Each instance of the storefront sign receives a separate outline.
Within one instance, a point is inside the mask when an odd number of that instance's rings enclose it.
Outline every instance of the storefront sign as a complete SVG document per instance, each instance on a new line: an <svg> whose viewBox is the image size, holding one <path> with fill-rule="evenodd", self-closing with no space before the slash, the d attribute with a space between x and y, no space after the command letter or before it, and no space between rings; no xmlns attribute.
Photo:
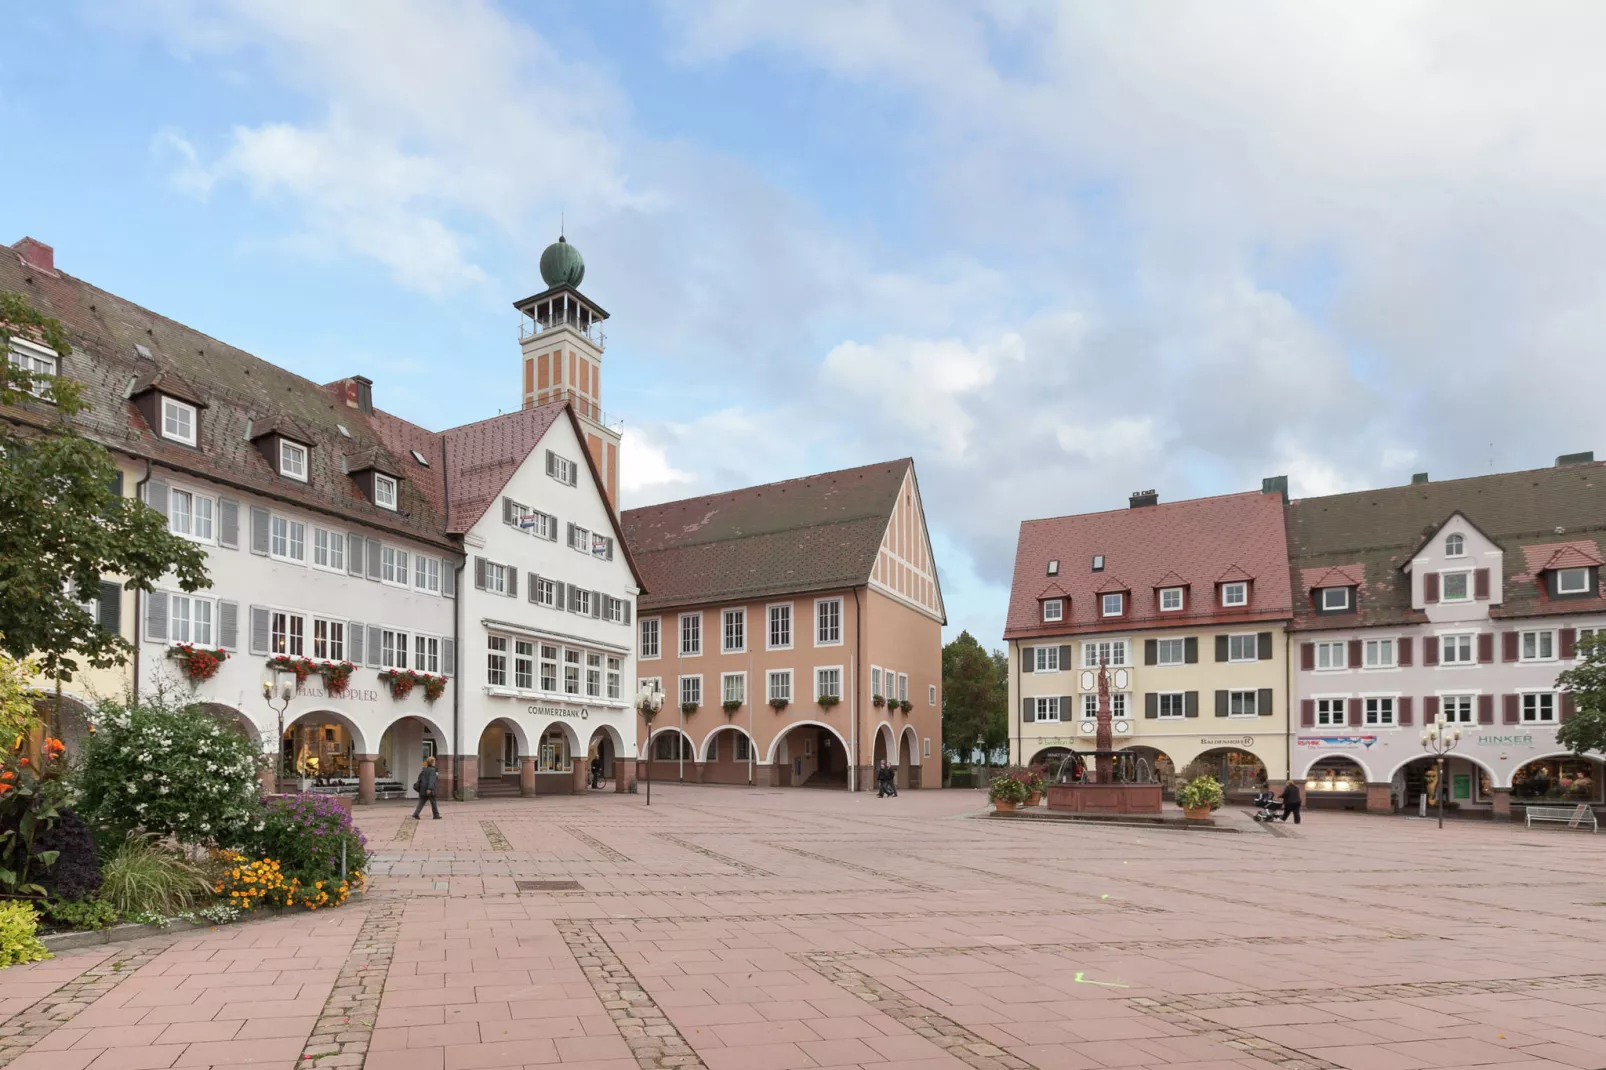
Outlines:
<svg viewBox="0 0 1606 1070"><path fill-rule="evenodd" d="M1200 746L1211 747L1232 747L1249 748L1254 745L1254 737L1246 735L1239 737L1201 737Z"/></svg>
<svg viewBox="0 0 1606 1070"><path fill-rule="evenodd" d="M1534 736L1527 734L1517 735L1480 735L1475 738L1476 743L1481 746L1532 746L1534 742Z"/></svg>
<svg viewBox="0 0 1606 1070"><path fill-rule="evenodd" d="M527 707L527 712L534 716L553 717L582 720L587 720L589 716L589 710L585 708L577 709L540 705L531 705Z"/></svg>
<svg viewBox="0 0 1606 1070"><path fill-rule="evenodd" d="M1340 736L1332 737L1310 736L1296 736L1296 745L1302 747L1360 747L1369 748L1375 744L1378 738L1374 735L1362 735L1358 736Z"/></svg>
<svg viewBox="0 0 1606 1070"><path fill-rule="evenodd" d="M365 702L378 702L380 698L380 692L376 690L369 690L349 688L339 693L332 693L323 688L298 687L296 693L298 697L304 697L329 700Z"/></svg>

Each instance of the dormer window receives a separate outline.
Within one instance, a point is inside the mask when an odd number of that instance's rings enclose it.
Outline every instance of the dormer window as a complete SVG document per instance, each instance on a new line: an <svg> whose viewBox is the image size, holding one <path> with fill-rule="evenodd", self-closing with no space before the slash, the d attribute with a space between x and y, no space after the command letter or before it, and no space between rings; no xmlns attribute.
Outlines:
<svg viewBox="0 0 1606 1070"><path fill-rule="evenodd" d="M1057 622L1063 620L1063 600L1057 598L1043 600L1042 619L1046 622Z"/></svg>
<svg viewBox="0 0 1606 1070"><path fill-rule="evenodd" d="M1248 602L1248 583L1239 581L1221 584L1221 604L1223 608L1245 607Z"/></svg>
<svg viewBox="0 0 1606 1070"><path fill-rule="evenodd" d="M38 375L56 376L58 367L57 355L53 350L13 336L11 342L12 350L10 358L12 363L23 371ZM43 397L45 390L45 383L33 383L27 389L34 397Z"/></svg>
<svg viewBox="0 0 1606 1070"><path fill-rule="evenodd" d="M1051 577L1059 575L1059 568L1060 564L1058 560L1054 559L1047 562L1047 575Z"/></svg>
<svg viewBox="0 0 1606 1070"><path fill-rule="evenodd" d="M1161 612L1177 612L1183 609L1184 602L1183 587L1166 587L1159 590L1159 608Z"/></svg>
<svg viewBox="0 0 1606 1070"><path fill-rule="evenodd" d="M1346 587L1333 587L1331 588L1324 588L1319 592L1320 598L1320 609L1324 612L1342 612L1351 609L1350 594L1350 589Z"/></svg>
<svg viewBox="0 0 1606 1070"><path fill-rule="evenodd" d="M303 482L308 481L308 449L303 445L281 438L279 442L279 471L281 475Z"/></svg>
<svg viewBox="0 0 1606 1070"><path fill-rule="evenodd" d="M1444 552L1446 557L1459 557L1465 555L1465 541L1463 535L1456 533L1452 533L1445 538Z"/></svg>
<svg viewBox="0 0 1606 1070"><path fill-rule="evenodd" d="M1105 556L1101 554L1092 555L1092 563L1091 568L1093 572L1102 572L1105 568Z"/></svg>
<svg viewBox="0 0 1606 1070"><path fill-rule="evenodd" d="M194 406L164 395L161 399L161 432L163 437L186 445L197 446L197 411Z"/></svg>
<svg viewBox="0 0 1606 1070"><path fill-rule="evenodd" d="M1467 601L1471 596L1470 573L1463 571L1445 572L1440 574L1440 601L1447 602Z"/></svg>
<svg viewBox="0 0 1606 1070"><path fill-rule="evenodd" d="M397 509L397 497L398 485L396 480L392 477L376 472L373 477L374 503L379 507L394 511Z"/></svg>
<svg viewBox="0 0 1606 1070"><path fill-rule="evenodd" d="M1590 568L1567 568L1555 571L1555 591L1558 595L1579 594L1585 594L1589 592L1590 586Z"/></svg>
<svg viewBox="0 0 1606 1070"><path fill-rule="evenodd" d="M1101 595L1101 615L1105 617L1117 617L1122 615L1124 611L1124 595L1118 591Z"/></svg>

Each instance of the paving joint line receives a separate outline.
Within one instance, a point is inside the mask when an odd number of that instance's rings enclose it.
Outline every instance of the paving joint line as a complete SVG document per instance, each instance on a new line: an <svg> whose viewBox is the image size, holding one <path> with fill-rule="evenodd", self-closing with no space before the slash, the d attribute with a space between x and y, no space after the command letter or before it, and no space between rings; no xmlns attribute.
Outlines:
<svg viewBox="0 0 1606 1070"><path fill-rule="evenodd" d="M502 852L512 852L513 847L494 821L480 820L479 825L493 851Z"/></svg>
<svg viewBox="0 0 1606 1070"><path fill-rule="evenodd" d="M631 862L635 861L623 853L604 843L580 828L572 825L558 825L560 830L575 839L585 844L602 856L606 860L612 862Z"/></svg>
<svg viewBox="0 0 1606 1070"><path fill-rule="evenodd" d="M666 833L654 833L656 837L682 849L722 863L750 876L772 877L776 875L769 871Z"/></svg>
<svg viewBox="0 0 1606 1070"><path fill-rule="evenodd" d="M310 1035L304 1044L298 1066L308 1064L319 1067L347 1067L360 1070L366 1060L378 1011L399 936L405 900L392 897L373 901Z"/></svg>
<svg viewBox="0 0 1606 1070"><path fill-rule="evenodd" d="M68 981L5 1021L0 1027L0 1067L5 1066L34 1045L69 1022L84 1010L109 994L177 941L177 936L146 946L126 949L111 956Z"/></svg>
<svg viewBox="0 0 1606 1070"><path fill-rule="evenodd" d="M886 881L910 890L922 892L939 892L941 889L898 875L840 859L784 844L769 842L768 846L791 854L854 871Z"/></svg>
<svg viewBox="0 0 1606 1070"><path fill-rule="evenodd" d="M704 1062L614 951L593 923L586 921L565 921L556 923L560 934L642 1070L708 1070Z"/></svg>
<svg viewBox="0 0 1606 1070"><path fill-rule="evenodd" d="M418 827L419 822L410 818L404 818L392 838L392 842L411 842Z"/></svg>

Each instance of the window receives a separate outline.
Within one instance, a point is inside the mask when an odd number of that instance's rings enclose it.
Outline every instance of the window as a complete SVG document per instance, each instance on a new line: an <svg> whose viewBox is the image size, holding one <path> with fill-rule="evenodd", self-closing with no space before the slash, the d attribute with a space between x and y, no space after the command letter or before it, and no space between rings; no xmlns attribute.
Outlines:
<svg viewBox="0 0 1606 1070"><path fill-rule="evenodd" d="M440 571L441 563L440 559L423 555L414 555L414 585L417 590L432 593L439 593L440 587Z"/></svg>
<svg viewBox="0 0 1606 1070"><path fill-rule="evenodd" d="M502 595L508 595L510 572L509 566L487 561L484 567L484 589L491 593ZM405 559L401 565L402 582L405 583L406 571ZM388 556L390 548L386 546L385 550ZM390 568L387 560L386 569Z"/></svg>
<svg viewBox="0 0 1606 1070"><path fill-rule="evenodd" d="M392 477L378 473L373 475L374 485L374 503L383 509L397 510L397 481Z"/></svg>
<svg viewBox="0 0 1606 1070"><path fill-rule="evenodd" d="M1048 599L1043 601L1042 618L1045 622L1061 621L1063 617L1063 599Z"/></svg>
<svg viewBox="0 0 1606 1070"><path fill-rule="evenodd" d="M1061 718L1060 701L1059 697L1039 697L1033 700L1035 705L1034 716L1036 722L1059 722Z"/></svg>
<svg viewBox="0 0 1606 1070"><path fill-rule="evenodd" d="M824 599L816 602L816 613L817 623L816 646L838 645L842 642L841 623L842 603L841 599Z"/></svg>
<svg viewBox="0 0 1606 1070"><path fill-rule="evenodd" d="M345 558L345 534L314 527L313 536L313 564L317 567L344 573L346 567Z"/></svg>
<svg viewBox="0 0 1606 1070"><path fill-rule="evenodd" d="M304 445L279 439L279 474L304 482L308 481L308 450Z"/></svg>
<svg viewBox="0 0 1606 1070"><path fill-rule="evenodd" d="M908 702L908 687L909 679L907 674L899 673L897 680L898 684L897 689L897 696L900 702Z"/></svg>
<svg viewBox="0 0 1606 1070"><path fill-rule="evenodd" d="M572 772L572 758L567 739L559 729L547 733L541 738L538 765L538 772Z"/></svg>
<svg viewBox="0 0 1606 1070"><path fill-rule="evenodd" d="M193 446L197 445L197 410L194 406L166 397L162 397L162 434L164 438ZM55 374L53 365L49 374Z"/></svg>
<svg viewBox="0 0 1606 1070"><path fill-rule="evenodd" d="M439 637L416 635L415 640L415 655L414 668L420 671L435 674L440 674L440 641Z"/></svg>
<svg viewBox="0 0 1606 1070"><path fill-rule="evenodd" d="M606 660L607 674L606 678L607 698L616 700L622 698L621 683L622 657L608 656Z"/></svg>
<svg viewBox="0 0 1606 1070"><path fill-rule="evenodd" d="M1365 641L1363 647L1363 666L1368 669L1391 668L1396 667L1396 647L1394 639L1371 639Z"/></svg>
<svg viewBox="0 0 1606 1070"><path fill-rule="evenodd" d="M577 483L577 475L575 463L553 453L548 453L548 474L561 483L572 486Z"/></svg>
<svg viewBox="0 0 1606 1070"><path fill-rule="evenodd" d="M1350 589L1346 587L1321 588L1321 609L1328 612L1337 611L1344 611L1350 609Z"/></svg>
<svg viewBox="0 0 1606 1070"><path fill-rule="evenodd" d="M270 520L270 555L275 558L301 563L305 561L305 524L275 514Z"/></svg>
<svg viewBox="0 0 1606 1070"><path fill-rule="evenodd" d="M1246 717L1258 715L1258 704L1257 692L1253 690L1233 690L1228 692L1228 715L1232 717Z"/></svg>
<svg viewBox="0 0 1606 1070"><path fill-rule="evenodd" d="M937 704L937 689L935 684L928 685L928 706L935 707Z"/></svg>
<svg viewBox="0 0 1606 1070"><path fill-rule="evenodd" d="M1441 586L1440 591L1440 600L1444 602L1464 601L1470 599L1470 573L1463 571L1440 573Z"/></svg>
<svg viewBox="0 0 1606 1070"><path fill-rule="evenodd" d="M1346 724L1345 705L1347 701L1343 698L1323 698L1315 700L1316 707L1315 711L1316 723L1317 727L1338 727Z"/></svg>
<svg viewBox="0 0 1606 1070"><path fill-rule="evenodd" d="M1082 646L1084 668L1097 669L1105 661L1111 668L1127 666L1127 640L1113 640L1109 641L1084 642Z"/></svg>
<svg viewBox="0 0 1606 1070"><path fill-rule="evenodd" d="M345 653L344 634L345 624L341 621L336 621L319 618L313 618L313 657L324 660L337 661L344 660Z"/></svg>
<svg viewBox="0 0 1606 1070"><path fill-rule="evenodd" d="M1159 596L1159 607L1162 612L1171 612L1180 611L1183 607L1183 589L1179 587L1169 587L1160 589Z"/></svg>
<svg viewBox="0 0 1606 1070"><path fill-rule="evenodd" d="M578 695L580 691L581 656L579 651L571 649L564 649L564 674L563 689L565 694Z"/></svg>
<svg viewBox="0 0 1606 1070"><path fill-rule="evenodd" d="M385 629L381 631L381 646L380 659L383 667L387 668L402 669L407 668L409 637L407 633Z"/></svg>
<svg viewBox="0 0 1606 1070"><path fill-rule="evenodd" d="M1104 617L1122 616L1124 600L1122 593L1106 593L1101 598L1101 612Z"/></svg>
<svg viewBox="0 0 1606 1070"><path fill-rule="evenodd" d="M737 653L745 651L745 608L736 608L723 611L722 618L722 653Z"/></svg>
<svg viewBox="0 0 1606 1070"><path fill-rule="evenodd" d="M1052 559L1047 562L1046 574L1051 577L1059 575L1060 562L1056 559Z"/></svg>
<svg viewBox="0 0 1606 1070"><path fill-rule="evenodd" d="M590 697L601 697L602 689L602 655L595 653L587 653L586 658L586 695Z"/></svg>
<svg viewBox="0 0 1606 1070"><path fill-rule="evenodd" d="M740 762L752 761L754 755L751 740L745 735L738 733L735 739L733 760Z"/></svg>
<svg viewBox="0 0 1606 1070"><path fill-rule="evenodd" d="M781 700L790 702L792 697L792 672L788 669L781 670L770 670L767 674L767 691L768 701Z"/></svg>
<svg viewBox="0 0 1606 1070"><path fill-rule="evenodd" d="M700 707L702 701L701 686L701 675L695 676L681 676L680 681L680 701L683 706L688 704Z"/></svg>
<svg viewBox="0 0 1606 1070"><path fill-rule="evenodd" d="M540 689L547 692L556 692L558 688L558 646L542 643L539 649Z"/></svg>
<svg viewBox="0 0 1606 1070"><path fill-rule="evenodd" d="M1105 555L1099 554L1094 554L1091 560L1091 570L1094 572L1100 572L1104 571L1105 565Z"/></svg>
<svg viewBox="0 0 1606 1070"><path fill-rule="evenodd" d="M1129 694L1122 692L1111 692L1110 697L1111 712L1112 718L1121 719L1127 717L1129 712Z"/></svg>
<svg viewBox="0 0 1606 1070"><path fill-rule="evenodd" d="M1523 723L1550 723L1556 721L1556 694L1552 692L1530 693L1522 694L1522 704L1521 715Z"/></svg>
<svg viewBox="0 0 1606 1070"><path fill-rule="evenodd" d="M1578 594L1589 593L1589 568L1570 568L1558 570L1556 574L1556 594Z"/></svg>
<svg viewBox="0 0 1606 1070"><path fill-rule="evenodd" d="M1098 714L1099 698L1097 694L1091 692L1082 694L1082 720L1095 720Z"/></svg>
<svg viewBox="0 0 1606 1070"><path fill-rule="evenodd" d="M1395 699L1391 697L1369 697L1364 700L1365 718L1364 723L1368 726L1391 726L1395 724Z"/></svg>
<svg viewBox="0 0 1606 1070"><path fill-rule="evenodd" d="M487 673L487 682L490 686L505 687L508 681L508 662L509 640L506 636L488 636Z"/></svg>
<svg viewBox="0 0 1606 1070"><path fill-rule="evenodd" d="M555 541L557 533L555 517L508 499L506 516L507 522L520 530L546 540Z"/></svg>
<svg viewBox="0 0 1606 1070"><path fill-rule="evenodd" d="M660 657L660 618L644 618L639 621L639 656L643 659L656 659Z"/></svg>
<svg viewBox="0 0 1606 1070"><path fill-rule="evenodd" d="M1180 638L1170 638L1157 640L1157 664L1161 666L1172 666L1184 664L1186 647L1185 639Z"/></svg>
<svg viewBox="0 0 1606 1070"><path fill-rule="evenodd" d="M1110 692L1111 717L1115 719L1127 718L1129 712L1129 694L1122 692ZM1083 695L1083 705L1082 718L1088 720L1096 720L1098 712L1099 695L1090 692Z"/></svg>
<svg viewBox="0 0 1606 1070"><path fill-rule="evenodd" d="M1228 661L1233 662L1253 662L1258 660L1258 636L1254 633L1228 635Z"/></svg>
<svg viewBox="0 0 1606 1070"><path fill-rule="evenodd" d="M692 758L692 751L690 745L680 733L672 731L663 733L654 741L653 754L654 760L665 761L673 761Z"/></svg>
<svg viewBox="0 0 1606 1070"><path fill-rule="evenodd" d="M773 650L792 649L792 604L770 605L767 610L768 624L767 649Z"/></svg>
<svg viewBox="0 0 1606 1070"><path fill-rule="evenodd" d="M571 587L570 592L570 610L582 616L590 616L592 611L593 592L587 589Z"/></svg>
<svg viewBox="0 0 1606 1070"><path fill-rule="evenodd" d="M557 583L550 578L536 577L534 581L535 602L539 605L550 608L556 608Z"/></svg>
<svg viewBox="0 0 1606 1070"><path fill-rule="evenodd" d="M613 538L604 535L593 533L590 546L590 552L593 557L612 561L613 553Z"/></svg>
<svg viewBox="0 0 1606 1070"><path fill-rule="evenodd" d="M1039 646L1034 648L1034 672L1056 672L1060 670L1059 655L1061 649L1057 646Z"/></svg>
<svg viewBox="0 0 1606 1070"><path fill-rule="evenodd" d="M57 375L57 357L53 350L13 337L11 341L12 349L11 362L20 369L40 375ZM45 393L44 383L36 383L27 389L35 397L44 397Z"/></svg>
<svg viewBox="0 0 1606 1070"><path fill-rule="evenodd" d="M1452 533L1445 538L1444 551L1446 557L1459 557L1464 555L1464 537L1458 533Z"/></svg>
<svg viewBox="0 0 1606 1070"><path fill-rule="evenodd" d="M270 614L270 652L277 655L300 657L305 655L305 620L301 615L280 611L275 611Z"/></svg>
<svg viewBox="0 0 1606 1070"><path fill-rule="evenodd" d="M1248 602L1248 584L1244 582L1232 582L1223 584L1221 588L1221 603L1223 607L1239 607L1246 606Z"/></svg>
<svg viewBox="0 0 1606 1070"><path fill-rule="evenodd" d="M1456 695L1442 696L1440 700L1440 714L1447 724L1475 724L1474 707L1474 695L1467 695Z"/></svg>
<svg viewBox="0 0 1606 1070"><path fill-rule="evenodd" d="M526 640L516 640L514 644L513 668L514 668L513 686L520 690L534 690L534 668L535 664L534 651L535 644Z"/></svg>
<svg viewBox="0 0 1606 1070"><path fill-rule="evenodd" d="M627 602L623 600L605 596L604 618L610 622L620 624L625 623Z"/></svg>
<svg viewBox="0 0 1606 1070"><path fill-rule="evenodd" d="M1180 719L1185 717L1185 694L1180 692L1159 693L1157 703L1158 717L1162 719Z"/></svg>
<svg viewBox="0 0 1606 1070"><path fill-rule="evenodd" d="M171 532L199 541L211 542L214 537L214 522L215 504L212 498L183 490L171 489L169 497L169 519Z"/></svg>
<svg viewBox="0 0 1606 1070"><path fill-rule="evenodd" d="M1318 671L1341 670L1347 668L1347 643L1342 641L1330 641L1315 643L1315 666Z"/></svg>
<svg viewBox="0 0 1606 1070"><path fill-rule="evenodd" d="M681 656L701 656L701 614L697 613L682 614L680 618L680 650Z"/></svg>
<svg viewBox="0 0 1606 1070"><path fill-rule="evenodd" d="M873 696L885 696L885 692L882 689L882 668L872 666L871 671L871 691Z"/></svg>
<svg viewBox="0 0 1606 1070"><path fill-rule="evenodd" d="M213 604L211 600L182 594L174 594L169 597L170 626L169 631L170 641L177 643L186 643L209 647L214 645L213 621Z"/></svg>
<svg viewBox="0 0 1606 1070"><path fill-rule="evenodd" d="M838 667L816 668L816 678L815 695L816 701L823 698L832 697L840 699L841 695L841 669Z"/></svg>
<svg viewBox="0 0 1606 1070"><path fill-rule="evenodd" d="M409 585L409 556L407 551L386 544L382 549L382 561L381 578L386 583L404 587ZM493 586L491 580L491 572L494 567L500 573L505 573L504 566L488 564L486 565L487 588L499 593L505 593L505 575L499 576L502 586L498 587Z"/></svg>
<svg viewBox="0 0 1606 1070"><path fill-rule="evenodd" d="M1534 661L1551 660L1555 657L1554 631L1526 631L1521 633L1520 648L1520 661Z"/></svg>
<svg viewBox="0 0 1606 1070"><path fill-rule="evenodd" d="M745 673L727 673L722 675L721 681L722 703L745 703Z"/></svg>
<svg viewBox="0 0 1606 1070"><path fill-rule="evenodd" d="M1446 665L1471 664L1474 660L1474 636L1470 634L1440 636L1440 662Z"/></svg>
<svg viewBox="0 0 1606 1070"><path fill-rule="evenodd" d="M517 738L510 732L505 732L503 736L503 753L502 760L504 773L518 772Z"/></svg>

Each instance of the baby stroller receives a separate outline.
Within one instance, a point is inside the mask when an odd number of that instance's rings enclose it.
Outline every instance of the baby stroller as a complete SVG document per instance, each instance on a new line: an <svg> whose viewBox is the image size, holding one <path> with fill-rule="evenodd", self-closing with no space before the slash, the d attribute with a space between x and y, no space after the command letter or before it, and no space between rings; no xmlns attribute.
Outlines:
<svg viewBox="0 0 1606 1070"><path fill-rule="evenodd" d="M1283 812L1283 804L1277 796L1268 791L1263 791L1256 794L1253 799L1253 805L1257 808L1252 818L1258 822L1267 822L1275 820L1281 817Z"/></svg>

